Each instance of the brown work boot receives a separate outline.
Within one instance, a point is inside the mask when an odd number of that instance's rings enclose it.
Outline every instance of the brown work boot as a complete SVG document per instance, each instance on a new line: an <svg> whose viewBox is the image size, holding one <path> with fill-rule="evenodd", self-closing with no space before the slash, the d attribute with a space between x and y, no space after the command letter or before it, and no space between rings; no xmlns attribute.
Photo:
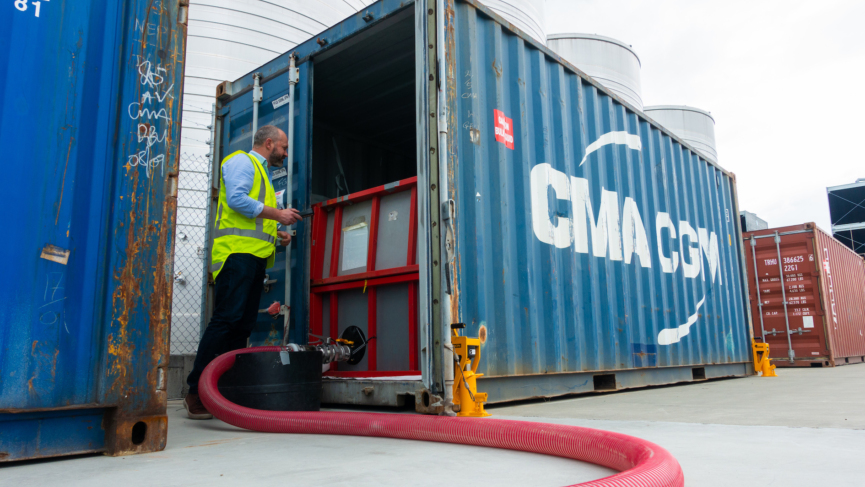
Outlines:
<svg viewBox="0 0 865 487"><path fill-rule="evenodd" d="M185 408L190 419L201 420L212 419L213 415L207 411L200 399L198 394L193 394L189 393L185 398L183 402Z"/></svg>

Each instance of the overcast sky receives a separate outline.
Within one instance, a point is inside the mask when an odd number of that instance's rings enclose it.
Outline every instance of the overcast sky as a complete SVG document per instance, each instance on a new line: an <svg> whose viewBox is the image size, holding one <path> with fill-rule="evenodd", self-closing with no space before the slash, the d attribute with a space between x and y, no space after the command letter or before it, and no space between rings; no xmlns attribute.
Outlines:
<svg viewBox="0 0 865 487"><path fill-rule="evenodd" d="M567 32L591 33L613 37L631 45L642 61L642 95L645 106L665 104L688 105L710 111L716 120L715 133L720 166L736 174L741 209L754 212L774 227L814 221L823 229L830 230L826 187L854 182L865 177L865 25L865 0L782 1L778 0L546 0L547 34Z"/></svg>

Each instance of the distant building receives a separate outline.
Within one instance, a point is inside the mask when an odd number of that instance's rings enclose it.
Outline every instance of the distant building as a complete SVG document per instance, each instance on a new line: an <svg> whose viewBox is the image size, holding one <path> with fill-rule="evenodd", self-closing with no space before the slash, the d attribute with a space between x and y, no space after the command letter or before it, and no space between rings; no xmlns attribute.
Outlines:
<svg viewBox="0 0 865 487"><path fill-rule="evenodd" d="M834 237L861 255L865 255L865 178L859 178L855 183L830 187L827 188L832 233Z"/></svg>
<svg viewBox="0 0 865 487"><path fill-rule="evenodd" d="M756 214L746 211L740 211L740 217L742 229L743 232L749 232L768 228L768 224L764 219L759 218Z"/></svg>

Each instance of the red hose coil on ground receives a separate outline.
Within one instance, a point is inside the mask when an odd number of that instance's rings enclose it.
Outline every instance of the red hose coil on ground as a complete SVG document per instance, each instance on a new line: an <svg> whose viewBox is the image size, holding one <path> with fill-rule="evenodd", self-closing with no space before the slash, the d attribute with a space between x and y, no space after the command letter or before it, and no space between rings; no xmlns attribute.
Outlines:
<svg viewBox="0 0 865 487"><path fill-rule="evenodd" d="M279 351L281 347L269 346L236 350L220 356L207 366L200 379L199 390L203 405L215 416L226 423L242 428L259 432L364 436L452 443L523 451L562 457L596 464L620 471L615 475L577 485L597 487L684 487L684 477L680 466L674 457L664 449L648 441L622 434L582 427L506 420L378 413L318 412L286 412L255 410L237 405L224 398L217 388L219 378L234 365L236 354Z"/></svg>

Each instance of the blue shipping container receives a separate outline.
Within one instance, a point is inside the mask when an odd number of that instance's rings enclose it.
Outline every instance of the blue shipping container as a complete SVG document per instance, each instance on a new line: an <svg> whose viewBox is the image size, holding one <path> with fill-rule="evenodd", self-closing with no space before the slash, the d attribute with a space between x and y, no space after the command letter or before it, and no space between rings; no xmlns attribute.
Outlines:
<svg viewBox="0 0 865 487"><path fill-rule="evenodd" d="M7 1L0 23L0 143L15 162L5 164L2 206L7 209L7 237L0 242L3 281L0 291L0 462L92 452L115 455L163 449L166 441L166 379L171 302L171 256L176 208L177 166L187 1Z"/></svg>
<svg viewBox="0 0 865 487"><path fill-rule="evenodd" d="M475 2L455 2L447 17L447 31L448 177L449 195L456 203L455 291L451 298L452 315L475 330L484 325L488 329L483 361L487 377L479 384L499 400L690 380L697 378L748 374L750 347L734 178L597 84L555 54L501 26L509 25ZM615 371L615 378L593 379L573 372Z"/></svg>
<svg viewBox="0 0 865 487"><path fill-rule="evenodd" d="M450 323L465 322L467 335L484 337L479 385L493 402L750 374L750 337L735 178L593 80L474 0L381 1L259 68L263 89L258 126L271 123L287 129L289 56L296 55L300 78L294 99L293 206L301 207L410 176L418 177L419 348L422 377L378 382L374 377L326 380L325 401L370 404L401 404L405 395L416 395L418 410L432 411L429 398L444 397L453 377L448 347ZM217 89L216 159L251 145L253 77L252 73ZM292 259L292 341L305 341L309 329L310 253L313 243L308 224L298 224ZM281 330L262 319L261 334L278 340ZM347 313L342 300L330 312ZM271 294L262 299L262 308L275 299ZM379 362L384 347L379 335Z"/></svg>

